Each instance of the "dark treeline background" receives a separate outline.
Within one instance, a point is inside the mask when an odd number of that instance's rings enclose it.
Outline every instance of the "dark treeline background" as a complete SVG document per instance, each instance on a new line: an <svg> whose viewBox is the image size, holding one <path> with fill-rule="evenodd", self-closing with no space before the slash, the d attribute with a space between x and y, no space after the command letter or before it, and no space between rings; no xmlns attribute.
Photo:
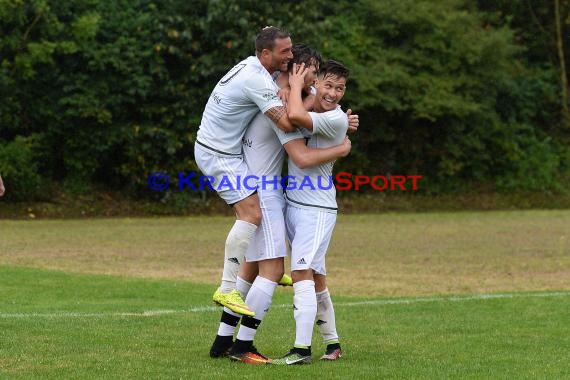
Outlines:
<svg viewBox="0 0 570 380"><path fill-rule="evenodd" d="M7 200L47 200L61 192L113 191L137 198L161 199L174 192L151 192L146 179L154 170L174 174L196 170L193 158L193 144L203 108L216 82L230 67L253 52L253 39L265 24L286 27L292 34L294 42L306 42L319 49L325 58L341 60L352 70L343 106L360 114L361 128L353 138L352 156L337 163L336 169L361 174L421 174L420 191L425 194L445 194L473 191L511 192L516 191L562 192L570 179L570 122L567 92L569 5L563 0L359 0L343 1L314 0L309 2L170 0L0 0L0 171L7 185Z"/></svg>

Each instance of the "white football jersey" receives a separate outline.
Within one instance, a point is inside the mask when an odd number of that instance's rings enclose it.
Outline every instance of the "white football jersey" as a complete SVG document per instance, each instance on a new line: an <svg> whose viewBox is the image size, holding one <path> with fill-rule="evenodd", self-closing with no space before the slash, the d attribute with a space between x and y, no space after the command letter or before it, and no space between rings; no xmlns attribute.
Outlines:
<svg viewBox="0 0 570 380"><path fill-rule="evenodd" d="M233 67L218 83L211 94L205 108L197 135L197 143L207 148L215 154L224 155L242 155L242 140L247 127L255 115L260 111L264 113L271 108L283 105L277 94L278 88L268 71L262 66L258 58L254 56L250 56Z"/></svg>
<svg viewBox="0 0 570 380"><path fill-rule="evenodd" d="M284 133L266 116L262 113L258 113L254 118L246 132L243 141L243 147L244 157L251 174L259 177L258 183L261 189L266 190L282 190L280 183L277 187L267 181L272 181L275 177L279 182L281 175L285 153L282 145L292 140L304 137L299 131L288 133ZM265 179L266 183L261 182Z"/></svg>
<svg viewBox="0 0 570 380"><path fill-rule="evenodd" d="M302 208L320 208L335 213L337 209L336 190L332 176L334 161L324 164L303 169L298 168L289 157L288 164L288 175L292 177L286 189L286 195L288 203L294 206ZM313 131L307 133L308 137L307 146L311 148L326 148L338 145L344 141L348 127L348 118L338 105L336 109L322 113L309 112L313 125Z"/></svg>

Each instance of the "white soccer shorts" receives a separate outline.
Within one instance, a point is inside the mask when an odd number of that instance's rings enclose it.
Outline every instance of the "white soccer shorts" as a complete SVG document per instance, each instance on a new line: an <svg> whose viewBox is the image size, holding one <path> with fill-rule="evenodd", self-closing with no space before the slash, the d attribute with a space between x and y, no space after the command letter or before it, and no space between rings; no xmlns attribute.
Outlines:
<svg viewBox="0 0 570 380"><path fill-rule="evenodd" d="M242 200L255 193L257 184L254 179L245 182L246 177L250 175L247 165L244 160L242 155L236 156L223 156L214 154L206 148L204 148L198 144L195 144L194 153L196 163L204 175L213 177L214 181L211 186L228 205L232 205Z"/></svg>
<svg viewBox="0 0 570 380"><path fill-rule="evenodd" d="M336 222L336 213L333 213L317 209L299 208L288 204L286 208L286 224L288 237L291 243L291 271L313 269L317 274L326 275L325 257L332 235Z"/></svg>
<svg viewBox="0 0 570 380"><path fill-rule="evenodd" d="M262 220L260 225L255 232L246 254L246 262L252 262L283 257L287 257L285 217L284 215L285 209L285 200L282 190L264 190L260 188L258 192L262 214Z"/></svg>

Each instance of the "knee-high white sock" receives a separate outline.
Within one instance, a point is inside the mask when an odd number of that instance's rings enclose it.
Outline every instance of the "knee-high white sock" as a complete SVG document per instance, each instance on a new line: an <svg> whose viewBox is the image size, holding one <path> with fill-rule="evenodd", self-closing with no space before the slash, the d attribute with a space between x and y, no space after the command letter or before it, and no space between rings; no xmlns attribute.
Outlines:
<svg viewBox="0 0 570 380"><path fill-rule="evenodd" d="M227 237L225 248L225 255L222 279L220 289L224 294L236 288L236 282L238 270L240 265L243 261L248 247L252 239L254 233L257 227L256 225L242 220L236 220Z"/></svg>
<svg viewBox="0 0 570 380"><path fill-rule="evenodd" d="M315 290L315 283L311 280L304 280L293 284L294 292L294 316L296 323L296 332L295 347L303 348L307 348L311 346L311 341L313 328L317 311L317 304Z"/></svg>
<svg viewBox="0 0 570 380"><path fill-rule="evenodd" d="M250 317L244 316L241 321L241 325L238 331L237 339L244 341L253 341L258 328L260 324L271 305L274 292L277 286L277 283L258 275L253 283L245 301L248 307L255 312L255 317Z"/></svg>
<svg viewBox="0 0 570 380"><path fill-rule="evenodd" d="M339 343L338 333L337 335L335 316L333 304L328 289L325 290L316 294L317 302L317 308L316 323L325 343L326 344Z"/></svg>
<svg viewBox="0 0 570 380"><path fill-rule="evenodd" d="M240 293L243 299L245 299L248 295L251 289L252 285L253 284L246 281L242 278L238 276L237 279L236 284L236 288Z"/></svg>
<svg viewBox="0 0 570 380"><path fill-rule="evenodd" d="M233 336L235 332L236 327L242 315L235 313L224 306L220 322L217 335L222 336ZM241 278L237 276L236 287L244 299L246 298L253 284L247 282Z"/></svg>

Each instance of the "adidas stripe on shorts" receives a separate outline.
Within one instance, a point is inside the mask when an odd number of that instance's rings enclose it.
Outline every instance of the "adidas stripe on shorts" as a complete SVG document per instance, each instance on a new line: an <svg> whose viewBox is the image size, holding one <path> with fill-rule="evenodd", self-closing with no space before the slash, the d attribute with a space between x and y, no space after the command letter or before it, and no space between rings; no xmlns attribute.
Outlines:
<svg viewBox="0 0 570 380"><path fill-rule="evenodd" d="M264 190L260 188L258 192L262 214L262 220L260 225L256 230L246 253L246 261L251 262L270 259L283 257L287 256L286 235L285 220L284 216L285 208L285 200L282 190Z"/></svg>
<svg viewBox="0 0 570 380"><path fill-rule="evenodd" d="M326 275L325 257L332 235L336 221L336 214L316 208L299 208L288 204L286 208L286 224L288 237L291 243L291 271L313 269L317 274Z"/></svg>

